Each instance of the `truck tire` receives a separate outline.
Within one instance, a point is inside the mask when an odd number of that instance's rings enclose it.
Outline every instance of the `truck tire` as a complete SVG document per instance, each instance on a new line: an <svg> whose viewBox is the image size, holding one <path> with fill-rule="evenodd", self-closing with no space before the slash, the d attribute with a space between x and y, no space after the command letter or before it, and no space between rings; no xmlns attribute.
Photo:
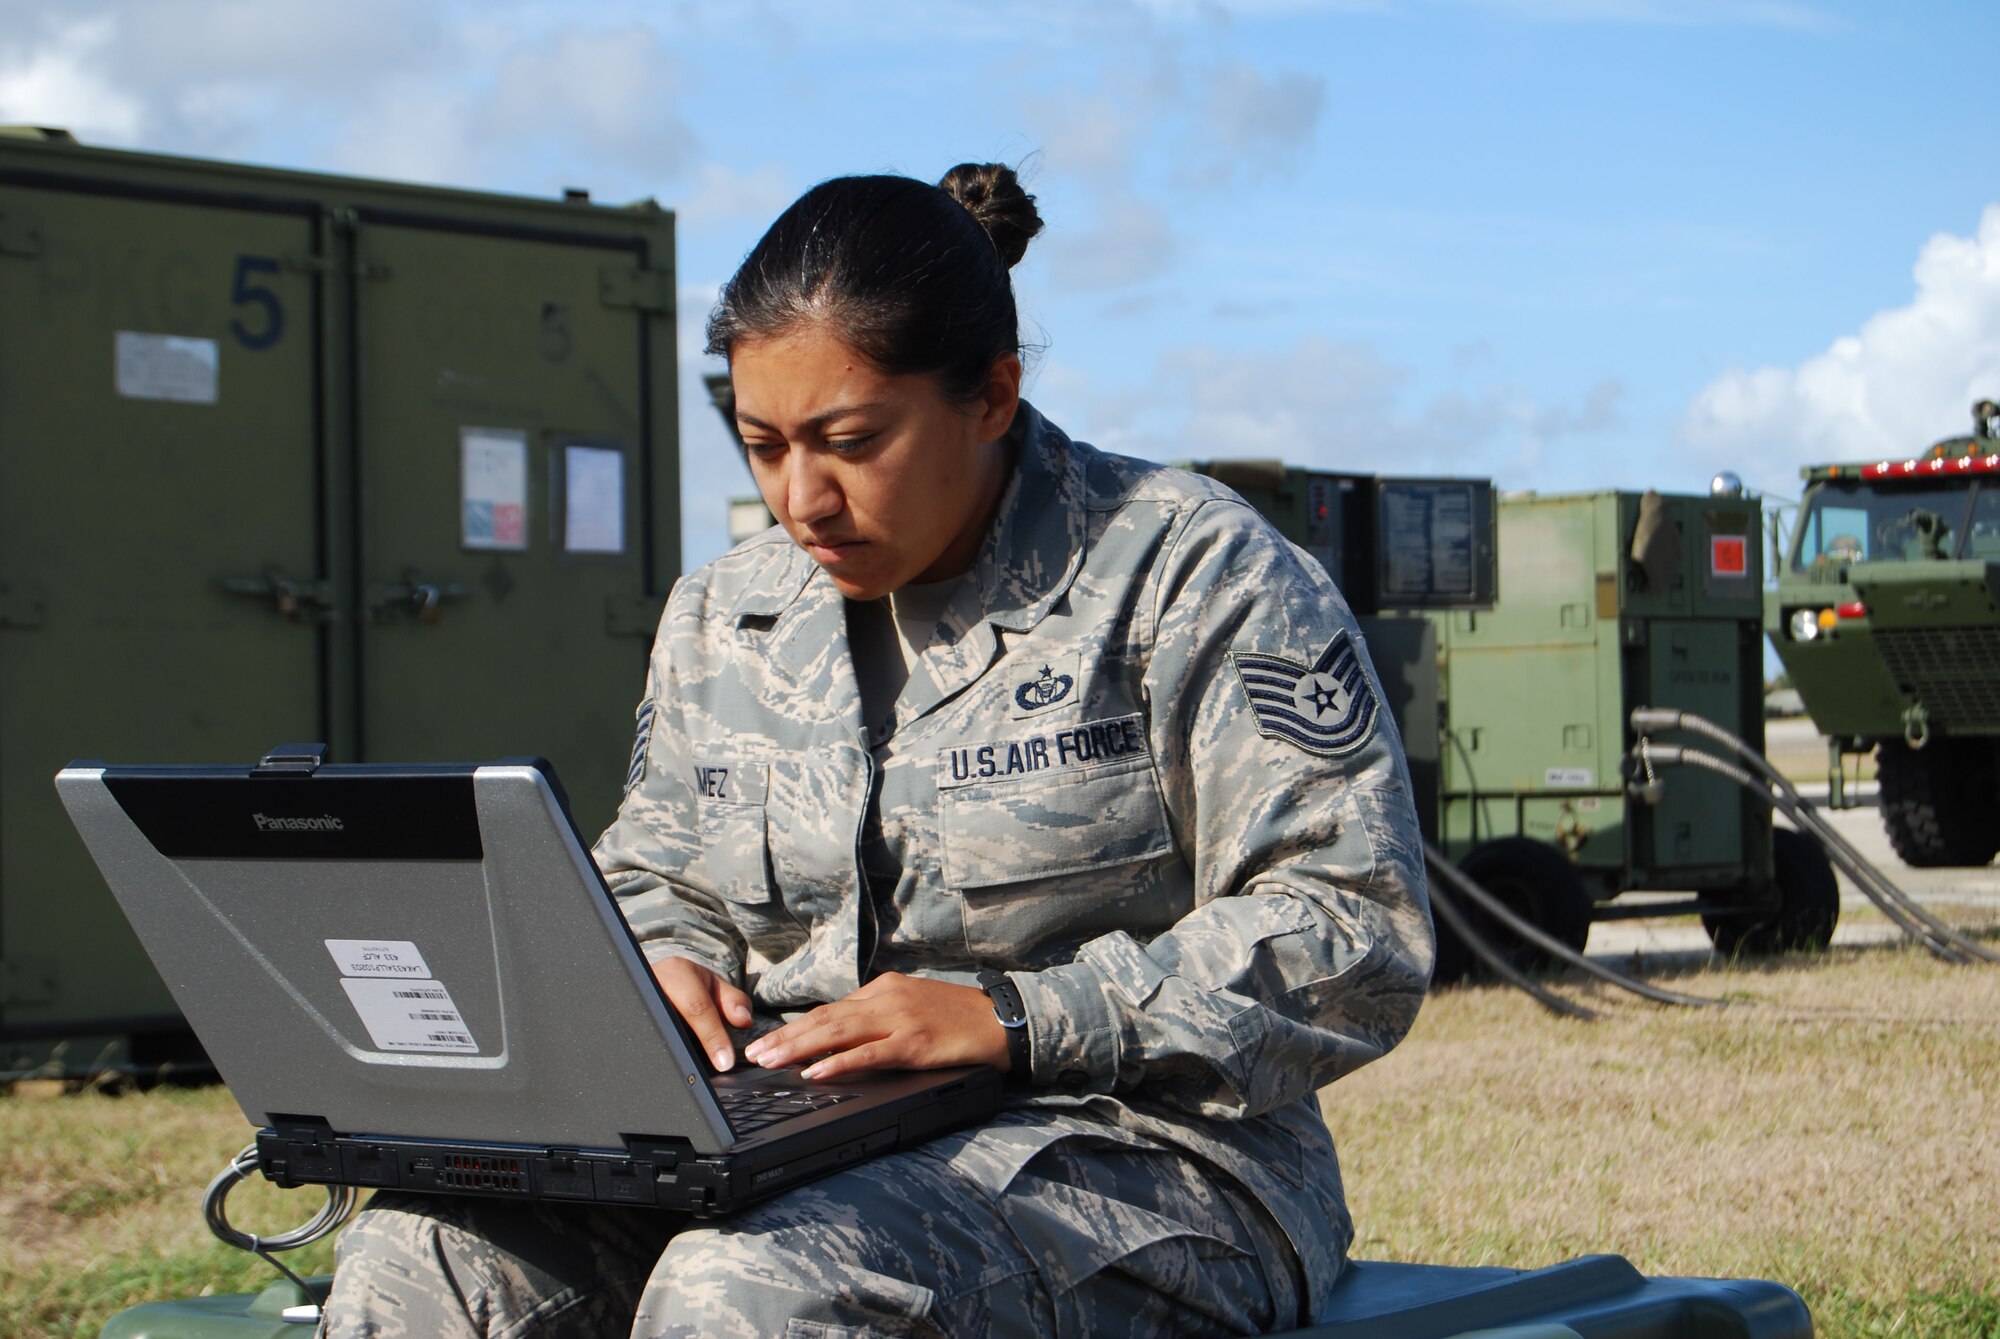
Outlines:
<svg viewBox="0 0 2000 1339"><path fill-rule="evenodd" d="M1996 812L1996 779L1992 748L1985 740L1935 740L1919 751L1899 741L1885 741L1876 748L1882 820L1896 854L1910 867L1976 867L1988 864L2000 847L2000 812Z"/></svg>
<svg viewBox="0 0 2000 1339"><path fill-rule="evenodd" d="M1819 841L1789 828L1774 828L1772 835L1776 910L1761 918L1746 916L1703 917L1703 923L1717 951L1725 955L1770 955L1793 951L1820 951L1830 944L1839 916L1838 884L1832 867Z"/></svg>
<svg viewBox="0 0 2000 1339"><path fill-rule="evenodd" d="M1578 953L1584 949L1590 927L1592 903L1580 873L1566 855L1548 843L1517 836L1493 840L1473 849L1460 863L1461 871L1517 914ZM1492 916L1461 898L1467 916L1479 934L1494 946L1511 965L1522 970L1539 970L1555 965L1550 955L1503 928ZM1487 968L1455 933L1441 923L1437 926L1438 948L1434 984L1449 984L1465 977L1485 977Z"/></svg>

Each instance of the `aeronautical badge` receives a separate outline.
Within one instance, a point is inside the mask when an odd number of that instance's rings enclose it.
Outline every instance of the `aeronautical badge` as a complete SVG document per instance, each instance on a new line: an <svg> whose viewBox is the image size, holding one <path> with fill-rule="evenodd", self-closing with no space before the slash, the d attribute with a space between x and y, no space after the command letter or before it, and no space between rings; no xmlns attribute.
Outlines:
<svg viewBox="0 0 2000 1339"><path fill-rule="evenodd" d="M628 773L625 784L625 792L629 794L642 780L646 771L651 734L656 711L655 702L649 698L640 705L636 718L635 740L628 766Z"/></svg>
<svg viewBox="0 0 2000 1339"><path fill-rule="evenodd" d="M1232 652L1231 659L1248 698L1259 733L1270 738L1286 740L1310 752L1326 756L1341 756L1362 744L1372 733L1379 706L1358 652L1347 630L1338 631L1310 667L1268 653Z"/></svg>
<svg viewBox="0 0 2000 1339"><path fill-rule="evenodd" d="M1078 700L1076 685L1082 673L1080 654L1067 655L1026 661L1028 671L1025 678L1014 680L1009 684L1010 703L1009 716L1015 719L1049 713Z"/></svg>
<svg viewBox="0 0 2000 1339"><path fill-rule="evenodd" d="M1059 703L1070 693L1074 682L1072 676L1054 674L1049 666L1044 665L1038 677L1018 686L1015 691L1016 704L1024 711L1035 711Z"/></svg>

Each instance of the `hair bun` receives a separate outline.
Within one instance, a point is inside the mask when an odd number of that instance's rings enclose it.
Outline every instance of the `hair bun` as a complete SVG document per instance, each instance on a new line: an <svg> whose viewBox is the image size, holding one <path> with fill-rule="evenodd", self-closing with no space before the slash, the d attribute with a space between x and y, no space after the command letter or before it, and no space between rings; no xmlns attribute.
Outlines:
<svg viewBox="0 0 2000 1339"><path fill-rule="evenodd" d="M939 182L939 188L965 208L984 230L1009 269L1021 260L1029 243L1045 226L1034 206L1035 197L1024 190L1014 170L1003 164L962 163L950 169Z"/></svg>

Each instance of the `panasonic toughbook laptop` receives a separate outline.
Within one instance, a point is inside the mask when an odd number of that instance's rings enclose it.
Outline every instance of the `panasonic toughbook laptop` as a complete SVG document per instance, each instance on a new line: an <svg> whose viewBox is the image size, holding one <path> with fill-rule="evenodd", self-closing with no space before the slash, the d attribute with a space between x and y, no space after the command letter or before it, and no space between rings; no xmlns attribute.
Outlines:
<svg viewBox="0 0 2000 1339"><path fill-rule="evenodd" d="M806 1083L795 1071L713 1071L664 997L572 822L550 766L539 759L452 766L321 765L319 745L280 748L255 767L70 765L55 780L63 802L146 950L253 1125L263 1171L279 1184L334 1183L504 1197L649 1205L711 1216L995 1112L1002 1090L998 1072L985 1066Z"/></svg>

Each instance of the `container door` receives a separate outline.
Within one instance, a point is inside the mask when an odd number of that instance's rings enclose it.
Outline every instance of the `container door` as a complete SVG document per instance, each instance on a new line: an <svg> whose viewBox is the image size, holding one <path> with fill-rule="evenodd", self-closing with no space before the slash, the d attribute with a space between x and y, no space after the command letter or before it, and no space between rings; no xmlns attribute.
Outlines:
<svg viewBox="0 0 2000 1339"><path fill-rule="evenodd" d="M323 573L315 432L316 209L248 210L192 193L122 194L108 183L23 185L0 174L0 767L0 1037L79 1036L92 1021L115 1033L178 1023L172 1005L57 801L52 774L78 757L122 762L253 761L278 742L321 737Z"/></svg>
<svg viewBox="0 0 2000 1339"><path fill-rule="evenodd" d="M1729 620L1653 619L1647 625L1646 682L1628 684L1632 705L1645 704L1694 713L1739 734L1762 721L1744 722L1742 623ZM1650 821L1638 834L1652 848L1635 851L1635 864L1661 870L1707 868L1741 873L1757 851L1746 825L1743 791L1726 777L1691 767L1675 767L1668 773L1661 803L1644 809ZM1657 737L1663 742L1721 752L1700 736L1668 731Z"/></svg>
<svg viewBox="0 0 2000 1339"><path fill-rule="evenodd" d="M653 529L643 364L649 322L667 323L632 304L633 252L577 241L470 228L447 220L364 221L355 240L363 277L357 294L358 444L363 620L360 647L360 729L364 755L375 760L465 760L537 753L555 762L586 840L608 823L621 792L658 602L646 602Z"/></svg>

